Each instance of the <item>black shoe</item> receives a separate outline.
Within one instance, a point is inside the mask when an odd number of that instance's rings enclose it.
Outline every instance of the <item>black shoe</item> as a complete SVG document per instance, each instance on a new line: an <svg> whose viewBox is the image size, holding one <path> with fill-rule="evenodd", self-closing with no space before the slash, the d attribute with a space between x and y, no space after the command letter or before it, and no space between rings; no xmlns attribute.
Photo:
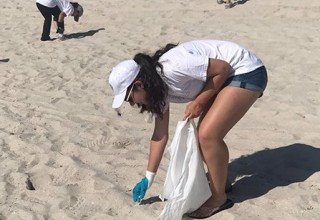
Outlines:
<svg viewBox="0 0 320 220"><path fill-rule="evenodd" d="M207 218L219 212L230 208L233 207L234 203L232 200L228 199L227 199L225 203L219 207L215 208L204 207L200 207L199 209L191 213L188 213L187 216L194 219L202 219ZM196 212L199 210L200 212L202 211L200 210L208 212L205 214L200 214Z"/></svg>
<svg viewBox="0 0 320 220"><path fill-rule="evenodd" d="M41 41L50 41L53 40L49 37L51 36L46 36L48 37L41 37Z"/></svg>

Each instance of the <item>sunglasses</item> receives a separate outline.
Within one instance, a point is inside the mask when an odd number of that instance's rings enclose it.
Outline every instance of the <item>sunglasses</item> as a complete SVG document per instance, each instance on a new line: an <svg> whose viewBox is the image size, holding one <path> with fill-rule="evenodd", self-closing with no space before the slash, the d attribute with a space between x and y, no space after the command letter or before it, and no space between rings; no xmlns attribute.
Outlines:
<svg viewBox="0 0 320 220"><path fill-rule="evenodd" d="M128 94L126 96L124 100L124 101L128 102L132 101L131 98L131 94L133 90L134 86L134 83L133 83L130 89ZM122 114L120 106L119 108L116 108L115 111L117 112L118 116L121 116Z"/></svg>
<svg viewBox="0 0 320 220"><path fill-rule="evenodd" d="M125 99L126 102L130 102L131 94L133 90L134 86L134 83L133 83L130 89L128 94L127 95Z"/></svg>

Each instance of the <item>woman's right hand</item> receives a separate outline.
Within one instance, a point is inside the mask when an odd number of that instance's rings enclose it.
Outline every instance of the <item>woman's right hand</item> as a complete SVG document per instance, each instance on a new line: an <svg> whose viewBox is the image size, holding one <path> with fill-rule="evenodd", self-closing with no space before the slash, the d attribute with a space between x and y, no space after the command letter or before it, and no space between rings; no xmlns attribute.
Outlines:
<svg viewBox="0 0 320 220"><path fill-rule="evenodd" d="M194 100L191 102L186 106L185 113L183 120L188 119L186 118L191 119L196 118L200 116L203 111L204 106L195 100Z"/></svg>

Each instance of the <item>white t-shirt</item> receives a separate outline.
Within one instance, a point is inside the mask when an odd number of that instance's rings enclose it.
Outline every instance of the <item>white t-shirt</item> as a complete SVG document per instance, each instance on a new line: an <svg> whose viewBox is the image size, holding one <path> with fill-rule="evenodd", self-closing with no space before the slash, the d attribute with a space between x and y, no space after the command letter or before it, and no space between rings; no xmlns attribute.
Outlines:
<svg viewBox="0 0 320 220"><path fill-rule="evenodd" d="M54 8L54 7L58 6L60 10L64 12L67 16L71 16L73 14L74 10L73 6L66 0L36 0L36 2L42 5L50 8Z"/></svg>
<svg viewBox="0 0 320 220"><path fill-rule="evenodd" d="M185 103L193 100L203 88L207 79L207 71L209 58L211 58L223 60L230 64L234 71L230 73L230 76L234 75L238 75L250 72L264 65L262 61L251 52L244 48L234 43L225 41L213 40L197 40L180 44L176 47L171 49L160 57L159 61L163 66L163 70L164 74L163 79L167 84L169 88L168 95L168 101L176 103Z"/></svg>

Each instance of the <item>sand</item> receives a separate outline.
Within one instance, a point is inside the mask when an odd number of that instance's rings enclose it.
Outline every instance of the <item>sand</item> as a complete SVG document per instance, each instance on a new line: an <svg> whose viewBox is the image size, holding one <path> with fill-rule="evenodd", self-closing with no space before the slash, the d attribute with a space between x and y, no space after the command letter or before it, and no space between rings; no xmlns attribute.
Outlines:
<svg viewBox="0 0 320 220"><path fill-rule="evenodd" d="M144 174L147 162L149 140L154 125L143 122L145 117L129 106L124 105L122 117L118 117L111 107L113 97L107 79L113 66L124 59L130 59L138 52L152 52L170 42L175 43L196 39L218 39L234 41L254 51L265 63L269 74L269 83L263 97L257 101L247 114L234 128L225 139L230 151L230 176L234 185L229 197L234 200L235 206L208 219L233 220L257 219L262 220L316 220L320 218L320 90L319 65L320 40L319 18L320 0L303 1L291 0L254 0L243 2L228 10L214 1L195 0L183 1L160 0L110 1L106 0L78 1L84 8L84 14L79 23L74 22L72 18L65 18L67 41L40 42L43 19L34 1L3 1L0 16L0 84L0 220L62 220L156 219L165 205L161 202L144 205L134 204L131 198L131 190ZM165 154L153 185L147 192L146 199L158 195L163 185L170 157ZM182 118L185 105L173 105L170 124L170 142L177 123ZM52 26L51 38L56 36Z"/></svg>

